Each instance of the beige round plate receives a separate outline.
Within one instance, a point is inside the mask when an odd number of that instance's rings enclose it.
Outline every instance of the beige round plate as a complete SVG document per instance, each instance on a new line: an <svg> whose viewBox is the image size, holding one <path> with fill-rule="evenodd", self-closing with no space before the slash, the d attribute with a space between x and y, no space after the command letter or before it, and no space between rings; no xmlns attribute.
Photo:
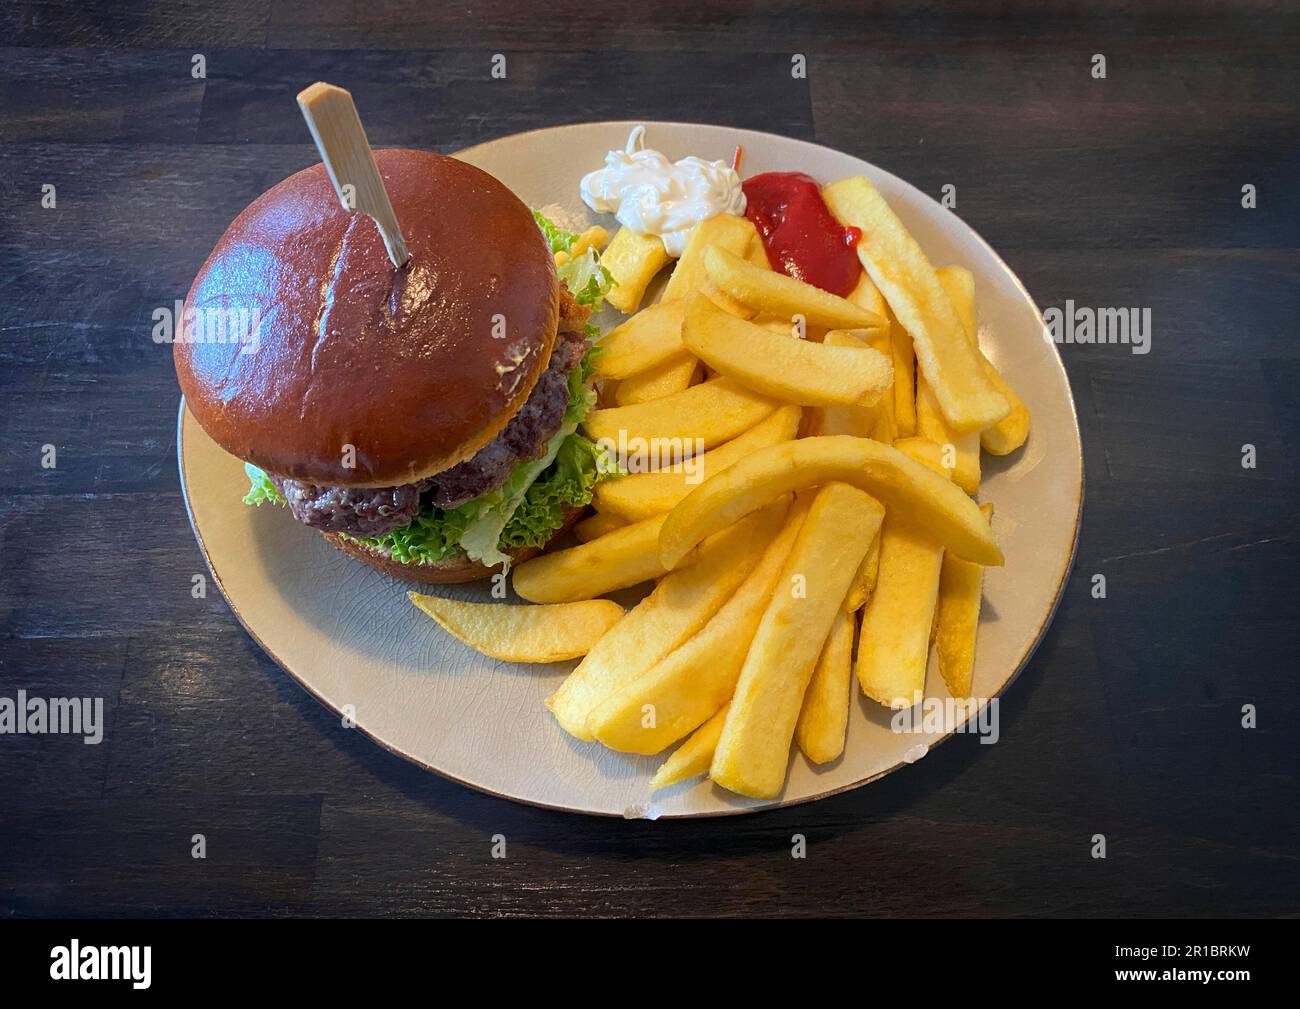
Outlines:
<svg viewBox="0 0 1300 1009"><path fill-rule="evenodd" d="M247 486L240 462L217 448L181 406L178 457L191 523L217 583L243 626L284 669L329 709L354 711L358 728L397 755L476 789L530 804L592 814L670 817L724 815L814 799L865 784L920 757L949 733L899 734L891 731L889 713L855 695L845 755L832 765L816 768L795 752L784 796L774 804L741 799L698 779L651 795L646 784L662 758L631 757L575 741L560 730L541 703L573 665L525 666L485 658L459 644L406 601L407 586L359 565L275 508L247 508L239 502ZM1003 691L1023 667L1051 620L1073 558L1083 494L1080 439L1068 382L1054 346L1044 340L1040 314L1029 295L999 257L961 220L907 183L865 162L813 144L757 132L705 125L650 123L647 143L669 155L729 159L736 145L743 146L745 175L771 170L804 171L824 182L862 172L876 184L937 265L962 264L975 273L981 345L1030 407L1034 425L1028 445L1006 460L986 456L983 499L996 503L995 532L1006 554L1006 567L988 570L973 693L989 699ZM557 203L579 218L590 216L577 195L580 176L600 165L607 150L623 146L632 123L572 125L511 136L463 151L459 156L496 176L533 207ZM933 667L927 682L930 696L948 696ZM445 590L462 598L487 598L481 587Z"/></svg>

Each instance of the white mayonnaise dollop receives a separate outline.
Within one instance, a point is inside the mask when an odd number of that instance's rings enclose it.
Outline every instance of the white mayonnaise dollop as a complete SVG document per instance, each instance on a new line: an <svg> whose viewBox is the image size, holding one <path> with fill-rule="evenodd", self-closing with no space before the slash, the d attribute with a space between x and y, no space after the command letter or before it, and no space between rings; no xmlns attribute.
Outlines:
<svg viewBox="0 0 1300 1009"><path fill-rule="evenodd" d="M708 161L691 156L672 163L662 153L644 147L645 127L638 125L631 131L625 149L608 152L604 167L583 176L580 192L584 203L598 213L613 213L622 225L635 232L660 236L669 255L680 257L691 229L702 220L724 213L743 214L747 203L738 174L725 161Z"/></svg>

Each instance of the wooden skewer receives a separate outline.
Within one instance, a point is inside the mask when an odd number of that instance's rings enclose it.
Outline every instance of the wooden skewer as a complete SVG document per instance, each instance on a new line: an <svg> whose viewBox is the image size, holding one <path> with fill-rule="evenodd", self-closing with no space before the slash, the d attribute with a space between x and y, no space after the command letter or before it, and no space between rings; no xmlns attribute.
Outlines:
<svg viewBox="0 0 1300 1009"><path fill-rule="evenodd" d="M348 212L359 211L371 217L378 227L392 263L399 269L411 258L351 95L347 90L322 82L317 82L300 92L297 101L342 204ZM344 190L345 184L353 189L351 202Z"/></svg>

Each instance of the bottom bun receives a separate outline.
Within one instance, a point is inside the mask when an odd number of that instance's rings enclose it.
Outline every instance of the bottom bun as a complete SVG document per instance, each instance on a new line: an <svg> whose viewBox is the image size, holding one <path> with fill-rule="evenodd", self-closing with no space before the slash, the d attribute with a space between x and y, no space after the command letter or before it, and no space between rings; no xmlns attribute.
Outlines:
<svg viewBox="0 0 1300 1009"><path fill-rule="evenodd" d="M370 566L401 579L429 584L446 584L472 582L486 578L501 570L501 564L489 567L462 554L430 564L403 563L394 559L388 552L333 532L324 532L323 537L336 548ZM548 546L570 529L586 510L585 506L571 509L566 513L563 523L547 542ZM525 547L509 553L512 563L518 564L535 556L543 551L545 547Z"/></svg>

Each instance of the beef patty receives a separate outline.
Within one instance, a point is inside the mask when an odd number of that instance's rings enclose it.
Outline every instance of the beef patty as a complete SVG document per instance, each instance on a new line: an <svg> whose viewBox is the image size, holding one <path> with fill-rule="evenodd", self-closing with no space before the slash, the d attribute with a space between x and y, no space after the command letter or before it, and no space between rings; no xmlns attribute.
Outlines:
<svg viewBox="0 0 1300 1009"><path fill-rule="evenodd" d="M565 287L561 286L560 323L551 359L522 408L496 438L470 458L445 471L415 483L379 488L323 486L275 476L271 477L295 518L312 528L370 538L409 524L429 504L448 510L499 487L519 463L541 458L551 437L560 429L568 400L568 376L589 347L582 330L589 311L577 305Z"/></svg>

